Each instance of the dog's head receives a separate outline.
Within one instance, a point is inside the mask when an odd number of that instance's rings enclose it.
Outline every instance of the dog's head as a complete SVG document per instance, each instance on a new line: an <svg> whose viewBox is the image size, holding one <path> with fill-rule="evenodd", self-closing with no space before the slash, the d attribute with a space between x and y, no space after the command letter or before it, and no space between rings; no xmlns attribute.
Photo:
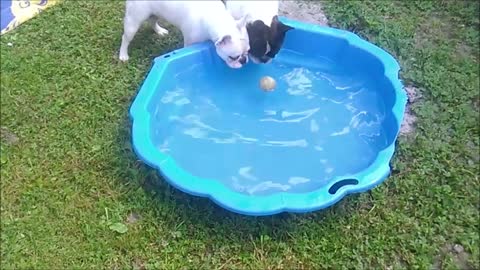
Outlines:
<svg viewBox="0 0 480 270"><path fill-rule="evenodd" d="M216 50L218 55L222 58L229 67L234 68L240 68L248 62L248 53L250 48L249 43L248 33L246 29L246 17L236 21L236 26L235 31L230 34L226 34L220 37L215 43Z"/></svg>
<svg viewBox="0 0 480 270"><path fill-rule="evenodd" d="M249 38L250 48L249 54L253 62L258 63L268 63L274 58L281 48L283 44L285 35L287 31L288 31L294 28L284 24L278 20L278 16L273 16L270 27L260 20L253 21L246 26Z"/></svg>

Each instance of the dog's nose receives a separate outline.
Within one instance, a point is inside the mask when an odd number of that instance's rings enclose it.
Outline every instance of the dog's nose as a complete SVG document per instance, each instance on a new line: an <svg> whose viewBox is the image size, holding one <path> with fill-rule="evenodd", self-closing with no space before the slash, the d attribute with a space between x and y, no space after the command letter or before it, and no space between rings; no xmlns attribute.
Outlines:
<svg viewBox="0 0 480 270"><path fill-rule="evenodd" d="M247 60L246 57L241 57L239 61L242 65L246 63Z"/></svg>

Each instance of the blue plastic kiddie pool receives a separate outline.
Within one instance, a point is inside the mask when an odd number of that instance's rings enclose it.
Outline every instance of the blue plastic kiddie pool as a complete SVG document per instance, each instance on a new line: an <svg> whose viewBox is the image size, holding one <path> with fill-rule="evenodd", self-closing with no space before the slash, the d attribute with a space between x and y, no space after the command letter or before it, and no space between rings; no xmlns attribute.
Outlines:
<svg viewBox="0 0 480 270"><path fill-rule="evenodd" d="M309 212L327 207L337 202L349 193L364 192L383 182L390 172L389 163L394 153L396 140L403 117L407 98L398 77L399 65L393 57L383 50L352 33L327 27L323 27L282 18L282 22L295 28L287 33L282 50L271 63L260 65L250 63L240 69L231 69L217 56L213 45L208 42L177 50L157 58L130 109L134 150L141 160L158 171L170 184L187 193L210 198L219 205L231 211L248 215L269 215L282 212ZM264 76L271 76L278 84L273 92L267 92L260 90L259 81Z"/></svg>

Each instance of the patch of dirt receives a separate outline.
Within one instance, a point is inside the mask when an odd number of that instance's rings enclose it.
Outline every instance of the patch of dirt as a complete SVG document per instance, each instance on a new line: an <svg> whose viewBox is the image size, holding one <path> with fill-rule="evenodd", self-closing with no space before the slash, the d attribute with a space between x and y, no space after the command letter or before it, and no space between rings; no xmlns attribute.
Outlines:
<svg viewBox="0 0 480 270"><path fill-rule="evenodd" d="M453 39L455 31L453 25L447 23L442 19L441 15L435 14L425 19L419 26L415 33L414 39L416 48L419 49L423 48L425 45L434 43L440 40L446 40Z"/></svg>
<svg viewBox="0 0 480 270"><path fill-rule="evenodd" d="M289 1L284 0L280 1L279 12L281 16L284 16L295 20L327 26L328 24L328 20L325 15L323 11L321 3L317 2L305 1Z"/></svg>
<svg viewBox="0 0 480 270"><path fill-rule="evenodd" d="M475 54L471 51L473 51L471 47L463 43L458 43L456 47L456 54L460 57L465 59L470 57Z"/></svg>
<svg viewBox="0 0 480 270"><path fill-rule="evenodd" d="M435 257L432 268L434 270L440 270L444 269L443 263L447 256L452 257L454 262L458 269L466 270L475 269L470 265L468 261L470 254L465 251L462 245L458 244L450 245L452 244L447 244L440 249L440 253Z"/></svg>
<svg viewBox="0 0 480 270"><path fill-rule="evenodd" d="M130 213L127 217L126 222L130 224L133 224L137 222L141 219L141 216L139 214L135 213Z"/></svg>
<svg viewBox="0 0 480 270"><path fill-rule="evenodd" d="M384 269L388 270L403 269L409 269L407 268L407 264L400 256L396 255L391 265L388 266Z"/></svg>
<svg viewBox="0 0 480 270"><path fill-rule="evenodd" d="M411 86L405 86L404 89L406 91L408 98L408 100L405 112L403 121L401 125L400 131L400 135L406 135L410 134L415 131L415 124L417 119L414 113L412 112L411 107L412 104L419 101L420 100L422 96L420 92L417 87Z"/></svg>
<svg viewBox="0 0 480 270"><path fill-rule="evenodd" d="M477 111L480 110L480 96L478 96L474 98L473 105L474 107Z"/></svg>
<svg viewBox="0 0 480 270"><path fill-rule="evenodd" d="M12 132L8 130L8 128L2 126L1 128L0 126L0 137L2 141L9 145L13 145L19 142L19 138Z"/></svg>
<svg viewBox="0 0 480 270"><path fill-rule="evenodd" d="M142 270L146 269L145 263L141 260L142 259L137 258L133 261L132 262L132 269L137 270Z"/></svg>
<svg viewBox="0 0 480 270"><path fill-rule="evenodd" d="M476 145L473 141L469 140L465 145L471 154L471 155L467 161L470 166L474 166L480 162L480 151L479 153L478 148Z"/></svg>
<svg viewBox="0 0 480 270"><path fill-rule="evenodd" d="M463 40L459 37L458 33L460 29L466 26L462 24L456 24L448 23L440 14L435 14L424 19L423 23L420 24L415 32L414 41L415 48L420 49L426 46L431 46L436 44L442 41L449 40L456 43L455 56L461 59L467 59L471 57L476 54L470 46Z"/></svg>

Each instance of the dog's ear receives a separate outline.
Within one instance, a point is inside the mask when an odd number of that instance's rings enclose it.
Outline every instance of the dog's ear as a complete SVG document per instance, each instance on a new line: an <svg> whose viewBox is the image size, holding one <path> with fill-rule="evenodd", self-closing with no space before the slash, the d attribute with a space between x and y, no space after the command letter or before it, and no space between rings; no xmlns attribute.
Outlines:
<svg viewBox="0 0 480 270"><path fill-rule="evenodd" d="M271 27L274 32L280 33L284 33L290 30L294 29L294 28L285 24L284 24L279 20L277 15L275 15L272 19Z"/></svg>
<svg viewBox="0 0 480 270"><path fill-rule="evenodd" d="M249 15L248 14L246 15L241 18L237 20L236 21L236 25L239 30L240 30L246 26L248 19Z"/></svg>
<svg viewBox="0 0 480 270"><path fill-rule="evenodd" d="M232 39L231 35L226 35L220 38L215 42L215 46L218 47L222 47L226 45L232 41Z"/></svg>

